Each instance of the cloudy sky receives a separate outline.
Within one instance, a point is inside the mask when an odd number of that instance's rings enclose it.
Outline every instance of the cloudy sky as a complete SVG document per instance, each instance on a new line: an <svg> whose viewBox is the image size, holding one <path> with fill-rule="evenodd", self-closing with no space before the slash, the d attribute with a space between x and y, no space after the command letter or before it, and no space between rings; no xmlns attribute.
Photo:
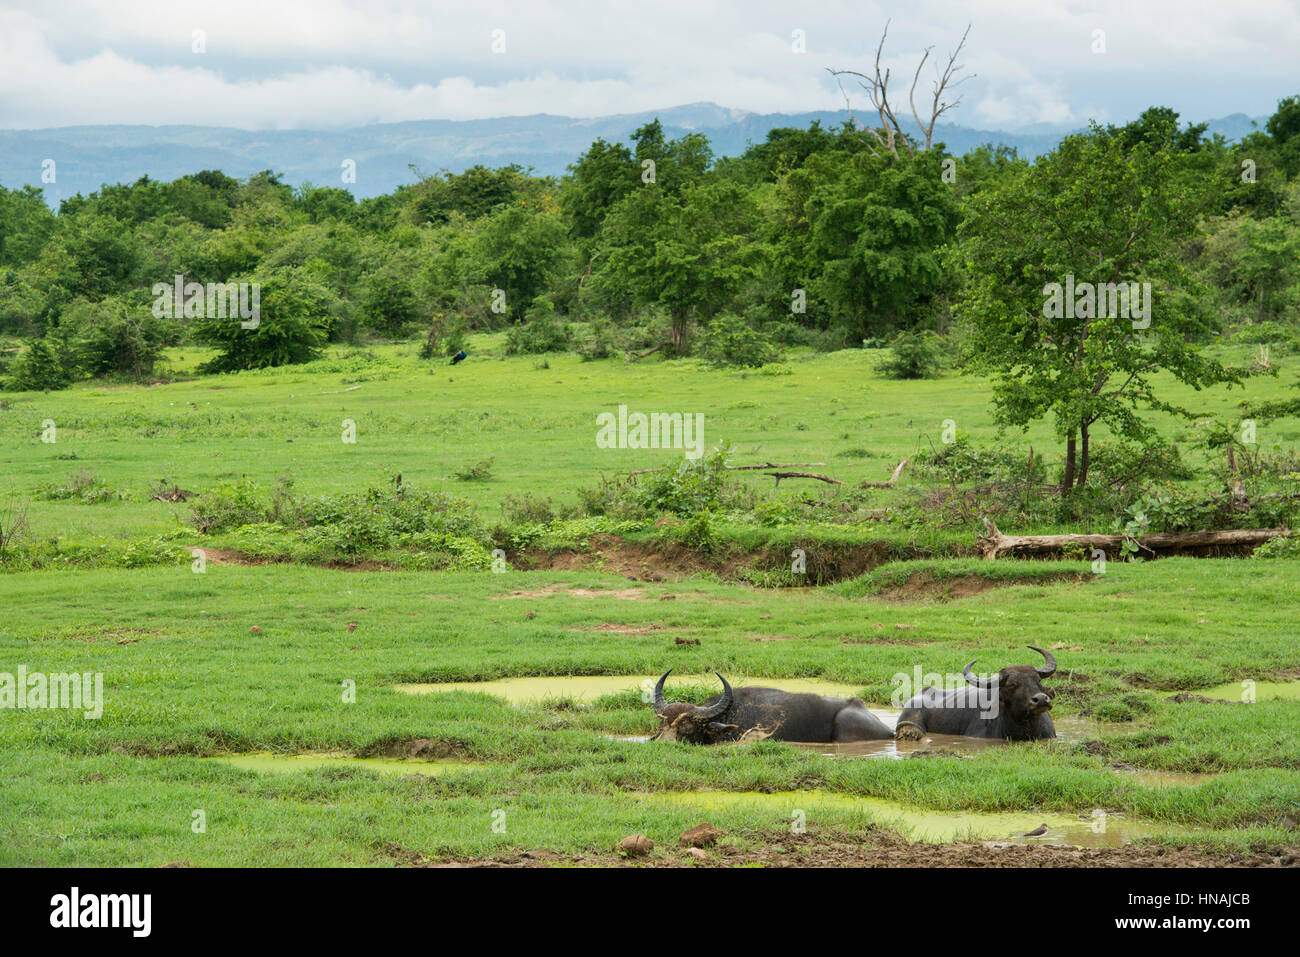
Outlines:
<svg viewBox="0 0 1300 957"><path fill-rule="evenodd" d="M0 0L0 128L24 129L86 124L201 124L253 129L334 127L432 118L465 119L545 113L580 116L635 112L703 101L762 113L839 109L844 101L825 67L867 68L884 22L893 19L885 55L900 84L907 83L926 45L943 59L970 22L963 104L947 118L966 126L1013 129L1033 124L1075 125L1090 119L1122 122L1154 103L1171 106L1189 119L1272 112L1280 96L1300 93L1300 0L1123 0L965 0L878 0L775 2L767 0L481 0L450 2L406 0ZM796 52L796 31L802 31L804 52Z"/></svg>

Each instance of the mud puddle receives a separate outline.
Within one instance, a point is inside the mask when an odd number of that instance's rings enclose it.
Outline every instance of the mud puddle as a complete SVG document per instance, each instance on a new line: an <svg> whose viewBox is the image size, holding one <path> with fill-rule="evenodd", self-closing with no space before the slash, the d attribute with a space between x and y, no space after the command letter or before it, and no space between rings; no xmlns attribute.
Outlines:
<svg viewBox="0 0 1300 957"><path fill-rule="evenodd" d="M938 811L914 807L885 799L816 790L805 790L773 793L704 791L638 795L644 800L711 811L754 810L788 822L798 816L808 822L815 822L818 810L861 812L875 824L895 831L909 840L936 843L973 840L998 843L1051 844L1090 848L1122 846L1140 838L1155 836L1167 830L1160 825L1126 818L1097 810L1087 816L1036 811L991 813L966 811ZM1039 836L1026 836L1046 825L1046 831Z"/></svg>
<svg viewBox="0 0 1300 957"><path fill-rule="evenodd" d="M1116 766L1114 769L1116 773L1139 784L1149 787L1193 787L1218 777L1217 773L1197 773L1156 770L1125 766Z"/></svg>
<svg viewBox="0 0 1300 957"><path fill-rule="evenodd" d="M784 742L792 746L833 758L893 758L897 759L941 753L946 754L977 754L989 749L1004 746L1006 742L996 739L985 739L953 735L931 734L920 740L902 740L888 739L846 743ZM1102 728L1098 723L1076 717L1062 717L1054 719L1058 743L1068 745L1095 738ZM896 727L899 710L881 707L869 707L870 711L892 730ZM615 735L615 739L634 742L645 742L651 739L646 735Z"/></svg>
<svg viewBox="0 0 1300 957"><path fill-rule="evenodd" d="M342 752L321 752L297 754L283 754L272 752L251 752L239 754L213 756L207 759L262 773L291 773L325 767L345 767L363 769L382 774L436 776L479 766L475 763L461 760L428 760L392 758L362 758Z"/></svg>
<svg viewBox="0 0 1300 957"><path fill-rule="evenodd" d="M567 700L589 703L603 696L628 692L645 693L647 702L659 675L620 676L590 675L586 676L535 676L507 678L490 681L400 684L393 686L396 691L413 694L430 694L454 691L480 692L500 697L515 705L544 703L548 701ZM729 675L728 680L735 687L758 684L792 692L810 692L835 697L855 697L861 689L857 686L818 678L734 678ZM673 674L673 685L694 684L720 690L717 678L712 675L697 676Z"/></svg>

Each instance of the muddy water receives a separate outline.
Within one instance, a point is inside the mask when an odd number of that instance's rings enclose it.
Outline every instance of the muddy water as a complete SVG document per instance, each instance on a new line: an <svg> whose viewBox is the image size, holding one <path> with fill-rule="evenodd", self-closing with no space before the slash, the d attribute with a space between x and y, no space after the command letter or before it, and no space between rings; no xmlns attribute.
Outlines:
<svg viewBox="0 0 1300 957"><path fill-rule="evenodd" d="M592 676L537 676L506 678L490 681L405 684L394 685L395 690L415 694L429 694L453 691L480 692L504 698L512 704L535 704L553 700L567 699L580 702L591 702L602 696L631 691L638 692L651 690L659 675L623 676L596 675ZM814 678L748 678L727 676L733 687L758 684L793 692L811 692L834 697L854 697L861 690L860 686ZM720 691L722 686L713 675L698 676L673 674L670 678L668 694L671 698L671 688L683 684L702 685Z"/></svg>
<svg viewBox="0 0 1300 957"><path fill-rule="evenodd" d="M340 752L320 752L300 754L282 754L271 752L252 752L240 754L214 756L208 759L261 773L289 773L324 767L348 767L362 769L384 774L433 776L475 767L475 763L464 761L428 761L415 759L363 758Z"/></svg>
<svg viewBox="0 0 1300 957"><path fill-rule="evenodd" d="M1212 773L1195 773L1155 770L1131 767L1118 767L1113 770L1125 778L1147 787L1192 787L1213 779L1219 775Z"/></svg>
<svg viewBox="0 0 1300 957"><path fill-rule="evenodd" d="M792 746L815 752L824 756L836 758L903 758L940 751L959 754L976 754L988 749L1004 746L1006 742L996 739L985 739L951 735L931 734L920 740L877 740L847 743L826 743L786 742ZM1059 717L1054 719L1057 732L1057 741L1067 745L1096 737L1105 726L1079 717ZM869 710L892 730L896 725L900 710L872 706ZM618 735L617 739L637 742L649 741L649 736Z"/></svg>
<svg viewBox="0 0 1300 957"><path fill-rule="evenodd" d="M707 810L751 809L787 821L794 819L795 811L802 811L809 823L815 821L819 808L860 812L879 825L891 828L910 840L932 842L969 840L1059 844L1083 847L1114 847L1163 832L1161 825L1123 818L1114 814L1076 815L1036 811L991 813L963 811L952 812L924 809L883 799L815 790L770 793L709 791L681 792L639 795L643 800ZM1024 835L1046 824L1046 834L1033 838Z"/></svg>
<svg viewBox="0 0 1300 957"><path fill-rule="evenodd" d="M1300 680L1285 682L1253 682L1254 700L1282 699L1287 700L1300 700ZM1196 691L1191 693L1215 699L1222 699L1234 702L1246 700L1243 696L1247 694L1249 686L1239 681L1224 684L1210 688Z"/></svg>

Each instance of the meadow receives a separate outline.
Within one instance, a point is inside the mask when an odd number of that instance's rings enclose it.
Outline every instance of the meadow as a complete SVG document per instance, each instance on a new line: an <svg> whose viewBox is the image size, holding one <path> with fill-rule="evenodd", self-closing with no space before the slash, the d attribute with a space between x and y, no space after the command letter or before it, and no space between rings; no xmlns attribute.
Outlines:
<svg viewBox="0 0 1300 957"><path fill-rule="evenodd" d="M1096 849L1084 862L1294 863L1300 839L1300 717L1291 692L1300 673L1295 616L1300 560L1283 557L1172 557L1151 561L984 562L969 556L977 521L756 522L722 515L697 567L656 557L690 549L659 522L556 521L558 531L507 529L509 564L410 568L393 554L314 562L255 548L258 532L200 533L191 514L215 485L243 480L268 490L284 475L307 497L401 484L466 498L489 525L507 522L501 500L529 492L572 506L600 479L665 465L680 452L598 449L595 415L618 408L704 414L706 445L728 442L735 463L806 463L846 484L886 480L899 461L940 445L946 419L973 443L1058 457L1050 424L1003 435L990 418L987 384L965 376L902 383L877 376L878 349L805 354L757 371L717 370L695 360L581 362L576 356L504 357L500 337L477 336L458 367L419 361L411 344L333 350L314 364L198 377L199 349L174 350L168 382L147 387L95 381L62 392L7 394L0 408L0 495L26 512L30 532L0 567L0 672L103 673L103 717L56 709L0 709L0 865L382 865L485 860L614 863L619 839L640 832L656 841L655 864L830 862L855 843L896 862L935 854L872 801L945 818L964 853L992 857L1006 841L1027 863L1050 862L1059 850L1020 837L1022 821L1106 820L1135 828L1136 842ZM834 757L772 741L706 748L643 741L656 724L636 678L623 690L581 700L560 694L521 705L478 691L409 694L397 685L533 676L652 675L674 668L673 696L705 696L714 670L737 682L811 678L846 685L873 706L888 707L900 674L957 672L973 657L986 669L1035 661L1026 644L1052 648L1060 661L1054 714L1074 729L1056 742L997 746L970 753L937 746L901 759ZM861 547L874 557L814 588L744 567L751 553L794 545ZM403 759L412 774L354 761L260 772L218 758L260 752ZM791 501L843 491L749 474L736 473L759 497ZM1238 415L1242 391L1169 388L1166 394L1216 415ZM706 819L725 835L700 861L677 847L677 834ZM1161 425L1200 469L1213 460L1193 425L1164 419ZM1293 417L1260 424L1261 447L1293 450L1300 427ZM1250 380L1250 399L1289 398L1296 378L1285 374ZM869 491L867 505L887 510L915 493L906 470L897 486ZM89 499L48 493L83 469L106 491ZM152 501L160 485L195 492L187 501ZM715 791L765 795L751 803L718 801ZM1243 693L1174 699L1227 684ZM1062 522L1051 531L1099 530Z"/></svg>

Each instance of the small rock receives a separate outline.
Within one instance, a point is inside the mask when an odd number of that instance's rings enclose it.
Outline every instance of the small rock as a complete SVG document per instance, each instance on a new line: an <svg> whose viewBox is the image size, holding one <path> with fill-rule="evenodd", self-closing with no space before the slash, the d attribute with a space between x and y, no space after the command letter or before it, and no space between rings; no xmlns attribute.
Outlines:
<svg viewBox="0 0 1300 957"><path fill-rule="evenodd" d="M895 627L900 630L914 630L918 627L915 625L899 623Z"/></svg>
<svg viewBox="0 0 1300 957"><path fill-rule="evenodd" d="M690 847L687 852L689 856L698 860L707 860L707 854L701 849L697 847Z"/></svg>
<svg viewBox="0 0 1300 957"><path fill-rule="evenodd" d="M708 847L715 843L722 833L710 824L705 822L682 833L679 838L680 843L684 846L696 848Z"/></svg>
<svg viewBox="0 0 1300 957"><path fill-rule="evenodd" d="M648 855L654 848L654 842L643 834L634 834L626 837L619 842L616 849L631 857L638 857Z"/></svg>

